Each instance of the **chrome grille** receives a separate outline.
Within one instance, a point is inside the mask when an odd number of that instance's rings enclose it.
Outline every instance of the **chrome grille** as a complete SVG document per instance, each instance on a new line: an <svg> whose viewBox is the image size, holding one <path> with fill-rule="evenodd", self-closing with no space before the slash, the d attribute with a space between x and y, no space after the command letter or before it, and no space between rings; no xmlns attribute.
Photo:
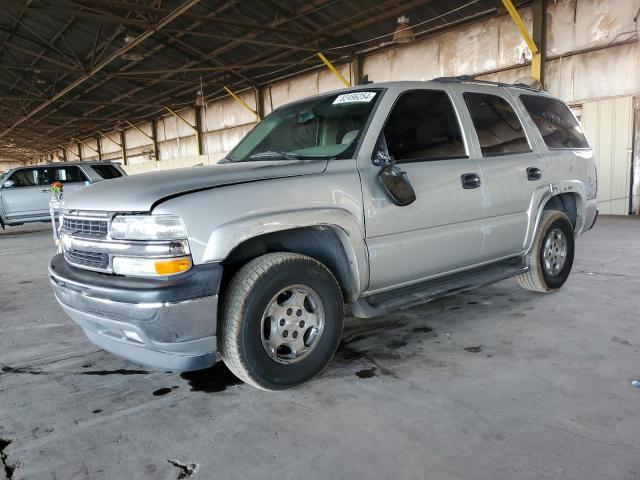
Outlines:
<svg viewBox="0 0 640 480"><path fill-rule="evenodd" d="M68 262L74 265L86 268L104 271L109 269L109 255L105 253L101 253L77 250L65 250L64 255Z"/></svg>
<svg viewBox="0 0 640 480"><path fill-rule="evenodd" d="M104 238L107 236L108 220L104 219L95 219L72 217L65 216L64 215L62 229L72 235L77 236L96 238Z"/></svg>

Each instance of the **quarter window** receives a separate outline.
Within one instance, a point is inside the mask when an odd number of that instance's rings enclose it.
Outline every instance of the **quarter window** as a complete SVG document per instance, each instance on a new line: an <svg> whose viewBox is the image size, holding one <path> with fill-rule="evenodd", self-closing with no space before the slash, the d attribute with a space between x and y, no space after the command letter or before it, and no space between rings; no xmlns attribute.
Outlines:
<svg viewBox="0 0 640 480"><path fill-rule="evenodd" d="M495 95L466 92L464 97L475 127L483 156L490 156L510 154L530 152L531 150L521 123L511 105L501 97Z"/></svg>
<svg viewBox="0 0 640 480"><path fill-rule="evenodd" d="M387 120L383 130L384 138L389 156L399 162L456 158L467 157L459 124L451 101L445 92L433 90L418 90L402 94L394 106Z"/></svg>
<svg viewBox="0 0 640 480"><path fill-rule="evenodd" d="M114 166L109 164L102 165L92 165L93 170L100 175L103 179L111 179L121 177L122 173Z"/></svg>
<svg viewBox="0 0 640 480"><path fill-rule="evenodd" d="M554 149L564 149L589 148L589 145L579 124L566 105L558 100L541 96L531 95L521 95L520 98L525 108L536 125L547 147Z"/></svg>

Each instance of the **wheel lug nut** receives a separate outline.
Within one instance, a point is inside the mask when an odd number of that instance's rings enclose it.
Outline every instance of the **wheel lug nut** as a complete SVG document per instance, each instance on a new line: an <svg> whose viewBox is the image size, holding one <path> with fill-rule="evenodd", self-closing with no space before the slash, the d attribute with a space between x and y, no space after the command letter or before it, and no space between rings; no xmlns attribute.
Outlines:
<svg viewBox="0 0 640 480"><path fill-rule="evenodd" d="M302 328L304 328L305 324L305 322L304 321L300 321L299 323L299 327Z"/></svg>
<svg viewBox="0 0 640 480"><path fill-rule="evenodd" d="M298 332L296 331L295 330L292 334L293 338L297 338L298 336Z"/></svg>
<svg viewBox="0 0 640 480"><path fill-rule="evenodd" d="M285 330L282 335L284 337L282 338L287 338L288 336L288 332L289 331Z"/></svg>
<svg viewBox="0 0 640 480"><path fill-rule="evenodd" d="M302 310L300 309L298 309L296 313L296 314L299 318L302 314Z"/></svg>
<svg viewBox="0 0 640 480"><path fill-rule="evenodd" d="M285 323L285 319L281 319L279 323L281 325L279 326L284 326L286 322Z"/></svg>
<svg viewBox="0 0 640 480"><path fill-rule="evenodd" d="M292 315L292 309L290 308L288 309L287 310L287 315Z"/></svg>

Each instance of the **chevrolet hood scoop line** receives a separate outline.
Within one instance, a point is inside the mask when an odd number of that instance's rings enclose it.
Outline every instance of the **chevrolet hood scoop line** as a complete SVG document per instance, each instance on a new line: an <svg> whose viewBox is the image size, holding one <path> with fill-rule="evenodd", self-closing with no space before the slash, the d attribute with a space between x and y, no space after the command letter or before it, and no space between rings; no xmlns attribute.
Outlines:
<svg viewBox="0 0 640 480"><path fill-rule="evenodd" d="M200 166L134 175L97 183L65 198L65 210L126 212L148 212L163 201L189 193L224 186L264 180L323 173L328 165L328 160L287 160L283 161L254 161L234 163L226 163L208 166Z"/></svg>

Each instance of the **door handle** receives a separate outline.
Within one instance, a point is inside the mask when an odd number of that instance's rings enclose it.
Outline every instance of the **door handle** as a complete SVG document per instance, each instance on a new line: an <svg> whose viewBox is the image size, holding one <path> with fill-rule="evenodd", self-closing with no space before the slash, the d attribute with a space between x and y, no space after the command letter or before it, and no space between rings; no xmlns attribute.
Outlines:
<svg viewBox="0 0 640 480"><path fill-rule="evenodd" d="M465 189L473 189L481 187L481 181L479 175L474 173L468 173L461 176L462 186Z"/></svg>
<svg viewBox="0 0 640 480"><path fill-rule="evenodd" d="M47 188L49 189L42 189L41 191L45 193L50 193L51 191L51 189Z"/></svg>
<svg viewBox="0 0 640 480"><path fill-rule="evenodd" d="M527 170L527 176L528 180L532 181L539 180L542 178L542 172L539 168L535 167L528 167Z"/></svg>

